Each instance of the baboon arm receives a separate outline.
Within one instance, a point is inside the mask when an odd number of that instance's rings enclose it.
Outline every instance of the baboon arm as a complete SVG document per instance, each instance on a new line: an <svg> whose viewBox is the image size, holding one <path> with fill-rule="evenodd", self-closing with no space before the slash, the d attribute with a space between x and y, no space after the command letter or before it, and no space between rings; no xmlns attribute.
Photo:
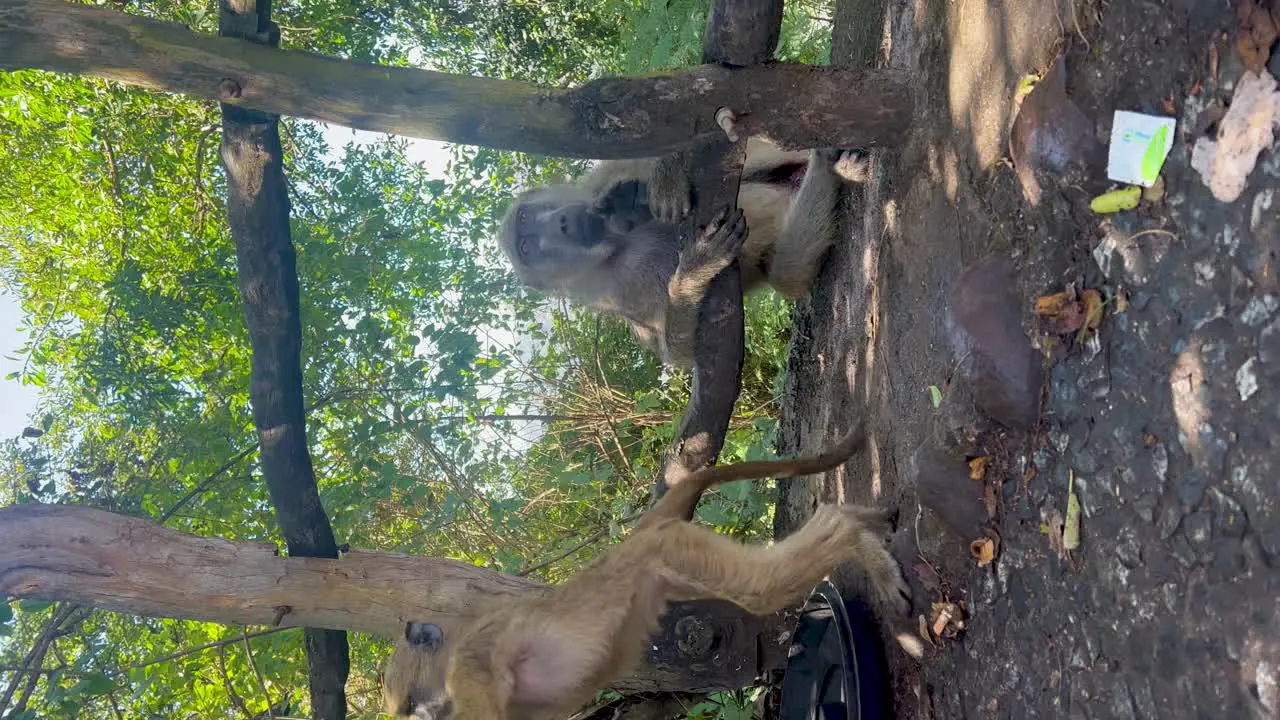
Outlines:
<svg viewBox="0 0 1280 720"><path fill-rule="evenodd" d="M582 187L595 197L600 197L615 185L632 180L649 181L659 158L639 158L637 159L604 160L582 179Z"/></svg>

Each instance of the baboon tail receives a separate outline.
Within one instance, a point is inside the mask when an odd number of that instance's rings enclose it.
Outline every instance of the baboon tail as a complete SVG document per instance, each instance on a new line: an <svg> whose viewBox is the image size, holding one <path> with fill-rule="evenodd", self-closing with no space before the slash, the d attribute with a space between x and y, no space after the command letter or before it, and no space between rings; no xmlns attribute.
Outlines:
<svg viewBox="0 0 1280 720"><path fill-rule="evenodd" d="M848 433L820 454L812 456L737 463L704 468L693 473L667 491L639 522L638 529L660 519L682 519L690 513L702 493L718 484L740 480L771 477L782 478L824 472L838 466L854 454L865 442L863 423L859 421Z"/></svg>

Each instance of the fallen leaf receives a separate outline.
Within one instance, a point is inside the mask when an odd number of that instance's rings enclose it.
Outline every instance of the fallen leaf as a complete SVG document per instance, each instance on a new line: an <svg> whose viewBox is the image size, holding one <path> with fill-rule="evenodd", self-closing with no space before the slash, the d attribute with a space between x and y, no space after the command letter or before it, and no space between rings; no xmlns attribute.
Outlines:
<svg viewBox="0 0 1280 720"><path fill-rule="evenodd" d="M930 385L929 388L930 398L932 405L935 409L939 408L942 401L942 393L940 389L937 385Z"/></svg>
<svg viewBox="0 0 1280 720"><path fill-rule="evenodd" d="M1069 473L1069 485L1067 501L1067 510L1063 525L1062 540L1063 549L1069 552L1079 547L1080 539L1081 507L1077 496L1074 492L1074 473Z"/></svg>
<svg viewBox="0 0 1280 720"><path fill-rule="evenodd" d="M1115 313L1123 313L1127 312L1129 305L1128 294L1124 291L1118 291L1115 297Z"/></svg>
<svg viewBox="0 0 1280 720"><path fill-rule="evenodd" d="M1033 74L1029 74L1022 77L1015 90L1014 101L1015 105L1020 105L1023 100L1032 92L1041 79L1039 75Z"/></svg>
<svg viewBox="0 0 1280 720"><path fill-rule="evenodd" d="M1092 289L1085 289L1081 294L1084 307L1084 327L1090 330L1095 330L1099 327L1103 317L1104 311L1104 305L1102 295L1098 290Z"/></svg>
<svg viewBox="0 0 1280 720"><path fill-rule="evenodd" d="M1039 297L1036 301L1035 310L1036 314L1049 320L1047 329L1053 334L1061 335L1074 333L1082 327L1085 318L1083 306L1075 292L1069 290L1060 293Z"/></svg>
<svg viewBox="0 0 1280 720"><path fill-rule="evenodd" d="M990 460L990 456L985 455L972 458L968 461L969 473L969 479L976 481L982 481L985 477L987 466Z"/></svg>
<svg viewBox="0 0 1280 720"><path fill-rule="evenodd" d="M1019 492L1025 499L1029 492L1029 484L1038 474L1038 469L1033 463L1029 463L1023 472Z"/></svg>
<svg viewBox="0 0 1280 720"><path fill-rule="evenodd" d="M1050 317L1060 315L1068 305L1072 304L1075 300L1066 292L1056 293L1056 294L1038 297L1036 301L1035 312L1038 315Z"/></svg>
<svg viewBox="0 0 1280 720"><path fill-rule="evenodd" d="M970 547L971 554L977 563L978 567L986 567L993 562L995 555L995 542L989 538L983 538L971 542Z"/></svg>
<svg viewBox="0 0 1280 720"><path fill-rule="evenodd" d="M1162 100L1162 108L1166 115L1177 115L1174 103L1174 98L1171 93Z"/></svg>
<svg viewBox="0 0 1280 720"><path fill-rule="evenodd" d="M1047 536L1051 550L1061 558L1065 556L1065 551L1063 547L1063 535L1064 519L1061 513L1054 508L1050 507L1042 510L1042 523L1039 531Z"/></svg>
<svg viewBox="0 0 1280 720"><path fill-rule="evenodd" d="M1255 0L1240 0L1237 4L1237 26L1236 49L1247 69L1256 73L1261 73L1270 56L1271 47L1275 42L1280 31L1267 3L1260 3Z"/></svg>
<svg viewBox="0 0 1280 720"><path fill-rule="evenodd" d="M1200 80L1196 80L1191 87L1189 91L1189 95L1193 97L1198 97L1203 91L1203 85Z"/></svg>
<svg viewBox="0 0 1280 720"><path fill-rule="evenodd" d="M994 519L998 508L997 498L994 486L990 484L984 485L983 500L988 519Z"/></svg>
<svg viewBox="0 0 1280 720"><path fill-rule="evenodd" d="M1162 201L1166 193L1164 180L1162 174L1155 179L1151 186L1143 189L1142 194L1143 201L1153 204Z"/></svg>
<svg viewBox="0 0 1280 720"><path fill-rule="evenodd" d="M928 621L923 614L918 615L918 631L920 636L932 647L937 647L930 632Z"/></svg>
<svg viewBox="0 0 1280 720"><path fill-rule="evenodd" d="M1143 442L1145 447L1152 447L1160 442L1160 438L1152 433L1144 433L1143 438Z"/></svg>

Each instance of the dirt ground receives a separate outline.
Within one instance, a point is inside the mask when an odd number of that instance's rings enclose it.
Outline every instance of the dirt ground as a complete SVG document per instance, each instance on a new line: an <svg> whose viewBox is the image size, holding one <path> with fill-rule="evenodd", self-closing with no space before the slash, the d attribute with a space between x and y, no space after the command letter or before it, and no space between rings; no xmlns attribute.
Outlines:
<svg viewBox="0 0 1280 720"><path fill-rule="evenodd" d="M895 504L901 511L895 549L914 587L917 613L930 617L933 601L962 602L967 612L963 633L929 648L921 663L895 653L899 718L1280 718L1280 514L1276 490L1280 417L1280 207L1271 201L1280 185L1280 146L1263 152L1238 201L1220 203L1190 167L1190 149L1243 71L1229 36L1237 21L1229 0L1017 0L888 0L878 63L908 70L916 80L917 120L907 147L875 152L872 181L849 204L847 241L833 252L815 294L797 309L780 451L813 450L861 416L870 424L871 444L858 471L783 490L776 530L785 534L811 511L816 497ZM1088 200L1106 188L1105 149L1114 109L1176 116L1177 136L1163 172L1164 194L1114 216L1092 214ZM1065 165L1022 176L1008 163L1015 91L1024 74L1048 72L1059 57L1064 60L1066 97L1042 96L1040 127L1058 127ZM1036 299L1071 287L1097 289L1111 301L1095 338L1054 334L1031 314ZM1070 476L1081 505L1080 547L1062 560L1041 531L1045 519L1066 511ZM836 11L836 62L870 55L841 38L866 37L866 0L841 0ZM995 563L979 569L968 546L985 533L1001 539ZM967 457L991 455L985 482L968 479ZM1119 249L1094 253L1109 236ZM935 409L929 386L942 396Z"/></svg>

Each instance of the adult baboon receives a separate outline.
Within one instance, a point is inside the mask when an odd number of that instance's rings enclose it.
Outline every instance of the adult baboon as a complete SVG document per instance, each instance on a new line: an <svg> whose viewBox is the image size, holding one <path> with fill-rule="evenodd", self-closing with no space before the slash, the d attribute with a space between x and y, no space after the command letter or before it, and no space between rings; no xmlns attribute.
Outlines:
<svg viewBox="0 0 1280 720"><path fill-rule="evenodd" d="M770 547L744 545L684 520L702 492L718 483L750 478L795 476L825 471L841 464L865 442L861 423L819 456L714 466L694 472L670 490L643 516L632 534L568 581L536 595L497 598L450 637L436 624L409 621L384 674L383 693L387 713L412 720L546 720L565 717L604 686L631 671L641 659L668 602L677 599L722 598L758 615L772 613L795 604L838 563L851 562L866 570L870 599L883 615L902 617L909 611L909 591L898 564L885 547L892 520L883 509L854 505L820 505L805 526Z"/></svg>
<svg viewBox="0 0 1280 720"><path fill-rule="evenodd" d="M836 234L835 216L842 180L860 181L866 166L857 154L832 150L787 153L760 139L750 138L738 198L748 231L745 242L712 245L701 241L681 250L677 221L691 209L691 187L677 157L605 161L579 182L531 189L518 196L502 222L500 242L522 282L552 295L563 296L627 320L641 343L659 353L665 362L680 367L692 366L698 306L712 278L737 259L745 293L765 283L792 300L805 294Z"/></svg>

